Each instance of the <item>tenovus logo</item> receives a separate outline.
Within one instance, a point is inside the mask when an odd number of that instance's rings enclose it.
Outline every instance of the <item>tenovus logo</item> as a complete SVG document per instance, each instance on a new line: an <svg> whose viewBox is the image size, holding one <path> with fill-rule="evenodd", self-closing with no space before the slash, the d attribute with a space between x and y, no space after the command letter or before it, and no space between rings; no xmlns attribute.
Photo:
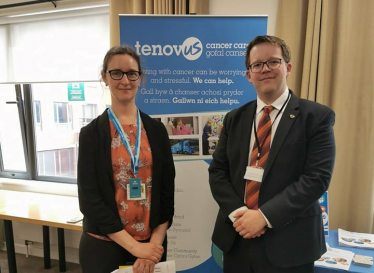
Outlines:
<svg viewBox="0 0 374 273"><path fill-rule="evenodd" d="M193 61L198 59L201 55L203 51L203 47L201 41L195 37L189 37L184 41L182 45L167 45L169 44L164 45L154 44L150 45L146 44L142 45L139 41L136 41L135 47L136 51L139 55L150 56L168 56L175 55L180 56L181 54L188 60Z"/></svg>
<svg viewBox="0 0 374 273"><path fill-rule="evenodd" d="M203 48L202 44L200 40L194 37L189 37L184 41L182 46L183 48L183 52L182 52L184 56L187 60L193 61L197 59L201 56L203 50L201 49Z"/></svg>

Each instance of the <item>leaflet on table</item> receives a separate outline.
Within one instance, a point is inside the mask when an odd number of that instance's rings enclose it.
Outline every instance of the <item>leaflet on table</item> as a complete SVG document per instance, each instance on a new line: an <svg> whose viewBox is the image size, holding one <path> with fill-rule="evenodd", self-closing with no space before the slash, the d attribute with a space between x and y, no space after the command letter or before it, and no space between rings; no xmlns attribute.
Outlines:
<svg viewBox="0 0 374 273"><path fill-rule="evenodd" d="M349 268L354 256L354 253L350 251L343 250L335 248L331 248L326 242L327 251L319 260L315 261L315 265L320 266L345 270L349 271Z"/></svg>
<svg viewBox="0 0 374 273"><path fill-rule="evenodd" d="M175 265L175 261L174 260L172 261L161 262L155 265L154 273L176 273ZM133 273L133 268L131 267L128 267L124 268L118 269L112 272L113 273Z"/></svg>
<svg viewBox="0 0 374 273"><path fill-rule="evenodd" d="M373 265L373 257L369 256L362 255L356 254L353 259L353 263L357 265L365 266L369 267Z"/></svg>
<svg viewBox="0 0 374 273"><path fill-rule="evenodd" d="M344 246L353 247L363 248L374 249L374 234L360 233L346 231L342 229L338 229L338 241L340 246Z"/></svg>

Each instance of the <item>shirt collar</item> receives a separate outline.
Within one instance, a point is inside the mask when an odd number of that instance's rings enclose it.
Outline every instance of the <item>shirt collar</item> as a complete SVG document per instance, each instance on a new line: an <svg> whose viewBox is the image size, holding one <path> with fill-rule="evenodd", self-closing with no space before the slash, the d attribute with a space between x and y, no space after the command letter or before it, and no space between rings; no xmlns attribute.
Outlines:
<svg viewBox="0 0 374 273"><path fill-rule="evenodd" d="M287 86L285 90L280 97L271 104L273 107L279 111L282 107L285 102L286 102L287 98L288 100L289 90ZM262 101L262 100L257 97L257 105L256 114L257 114L262 111L263 107L268 105Z"/></svg>

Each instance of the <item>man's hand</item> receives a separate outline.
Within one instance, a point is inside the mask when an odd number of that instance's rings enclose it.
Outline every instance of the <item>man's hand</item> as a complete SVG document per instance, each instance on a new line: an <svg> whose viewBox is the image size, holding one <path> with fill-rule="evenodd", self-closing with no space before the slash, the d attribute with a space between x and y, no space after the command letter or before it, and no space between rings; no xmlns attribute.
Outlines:
<svg viewBox="0 0 374 273"><path fill-rule="evenodd" d="M139 273L137 272L146 273L154 273L155 264L156 263L152 261L147 259L138 258L134 264L133 267L133 273Z"/></svg>
<svg viewBox="0 0 374 273"><path fill-rule="evenodd" d="M248 209L246 210L241 210L236 213L233 217L237 220L232 224L235 229L243 238L248 239L258 237L265 233L266 222L262 214L257 210L252 210Z"/></svg>

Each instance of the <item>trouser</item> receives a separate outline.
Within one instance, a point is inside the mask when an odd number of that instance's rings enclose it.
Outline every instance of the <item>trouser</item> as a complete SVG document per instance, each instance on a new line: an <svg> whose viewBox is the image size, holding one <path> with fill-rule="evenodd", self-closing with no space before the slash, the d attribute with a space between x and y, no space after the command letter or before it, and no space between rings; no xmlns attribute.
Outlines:
<svg viewBox="0 0 374 273"><path fill-rule="evenodd" d="M223 262L224 272L227 273L314 273L314 262L299 266L295 267L287 268L281 268L274 266L268 261L265 250L264 242L262 237L251 239L244 239L238 236L232 248L228 253L224 253Z"/></svg>

